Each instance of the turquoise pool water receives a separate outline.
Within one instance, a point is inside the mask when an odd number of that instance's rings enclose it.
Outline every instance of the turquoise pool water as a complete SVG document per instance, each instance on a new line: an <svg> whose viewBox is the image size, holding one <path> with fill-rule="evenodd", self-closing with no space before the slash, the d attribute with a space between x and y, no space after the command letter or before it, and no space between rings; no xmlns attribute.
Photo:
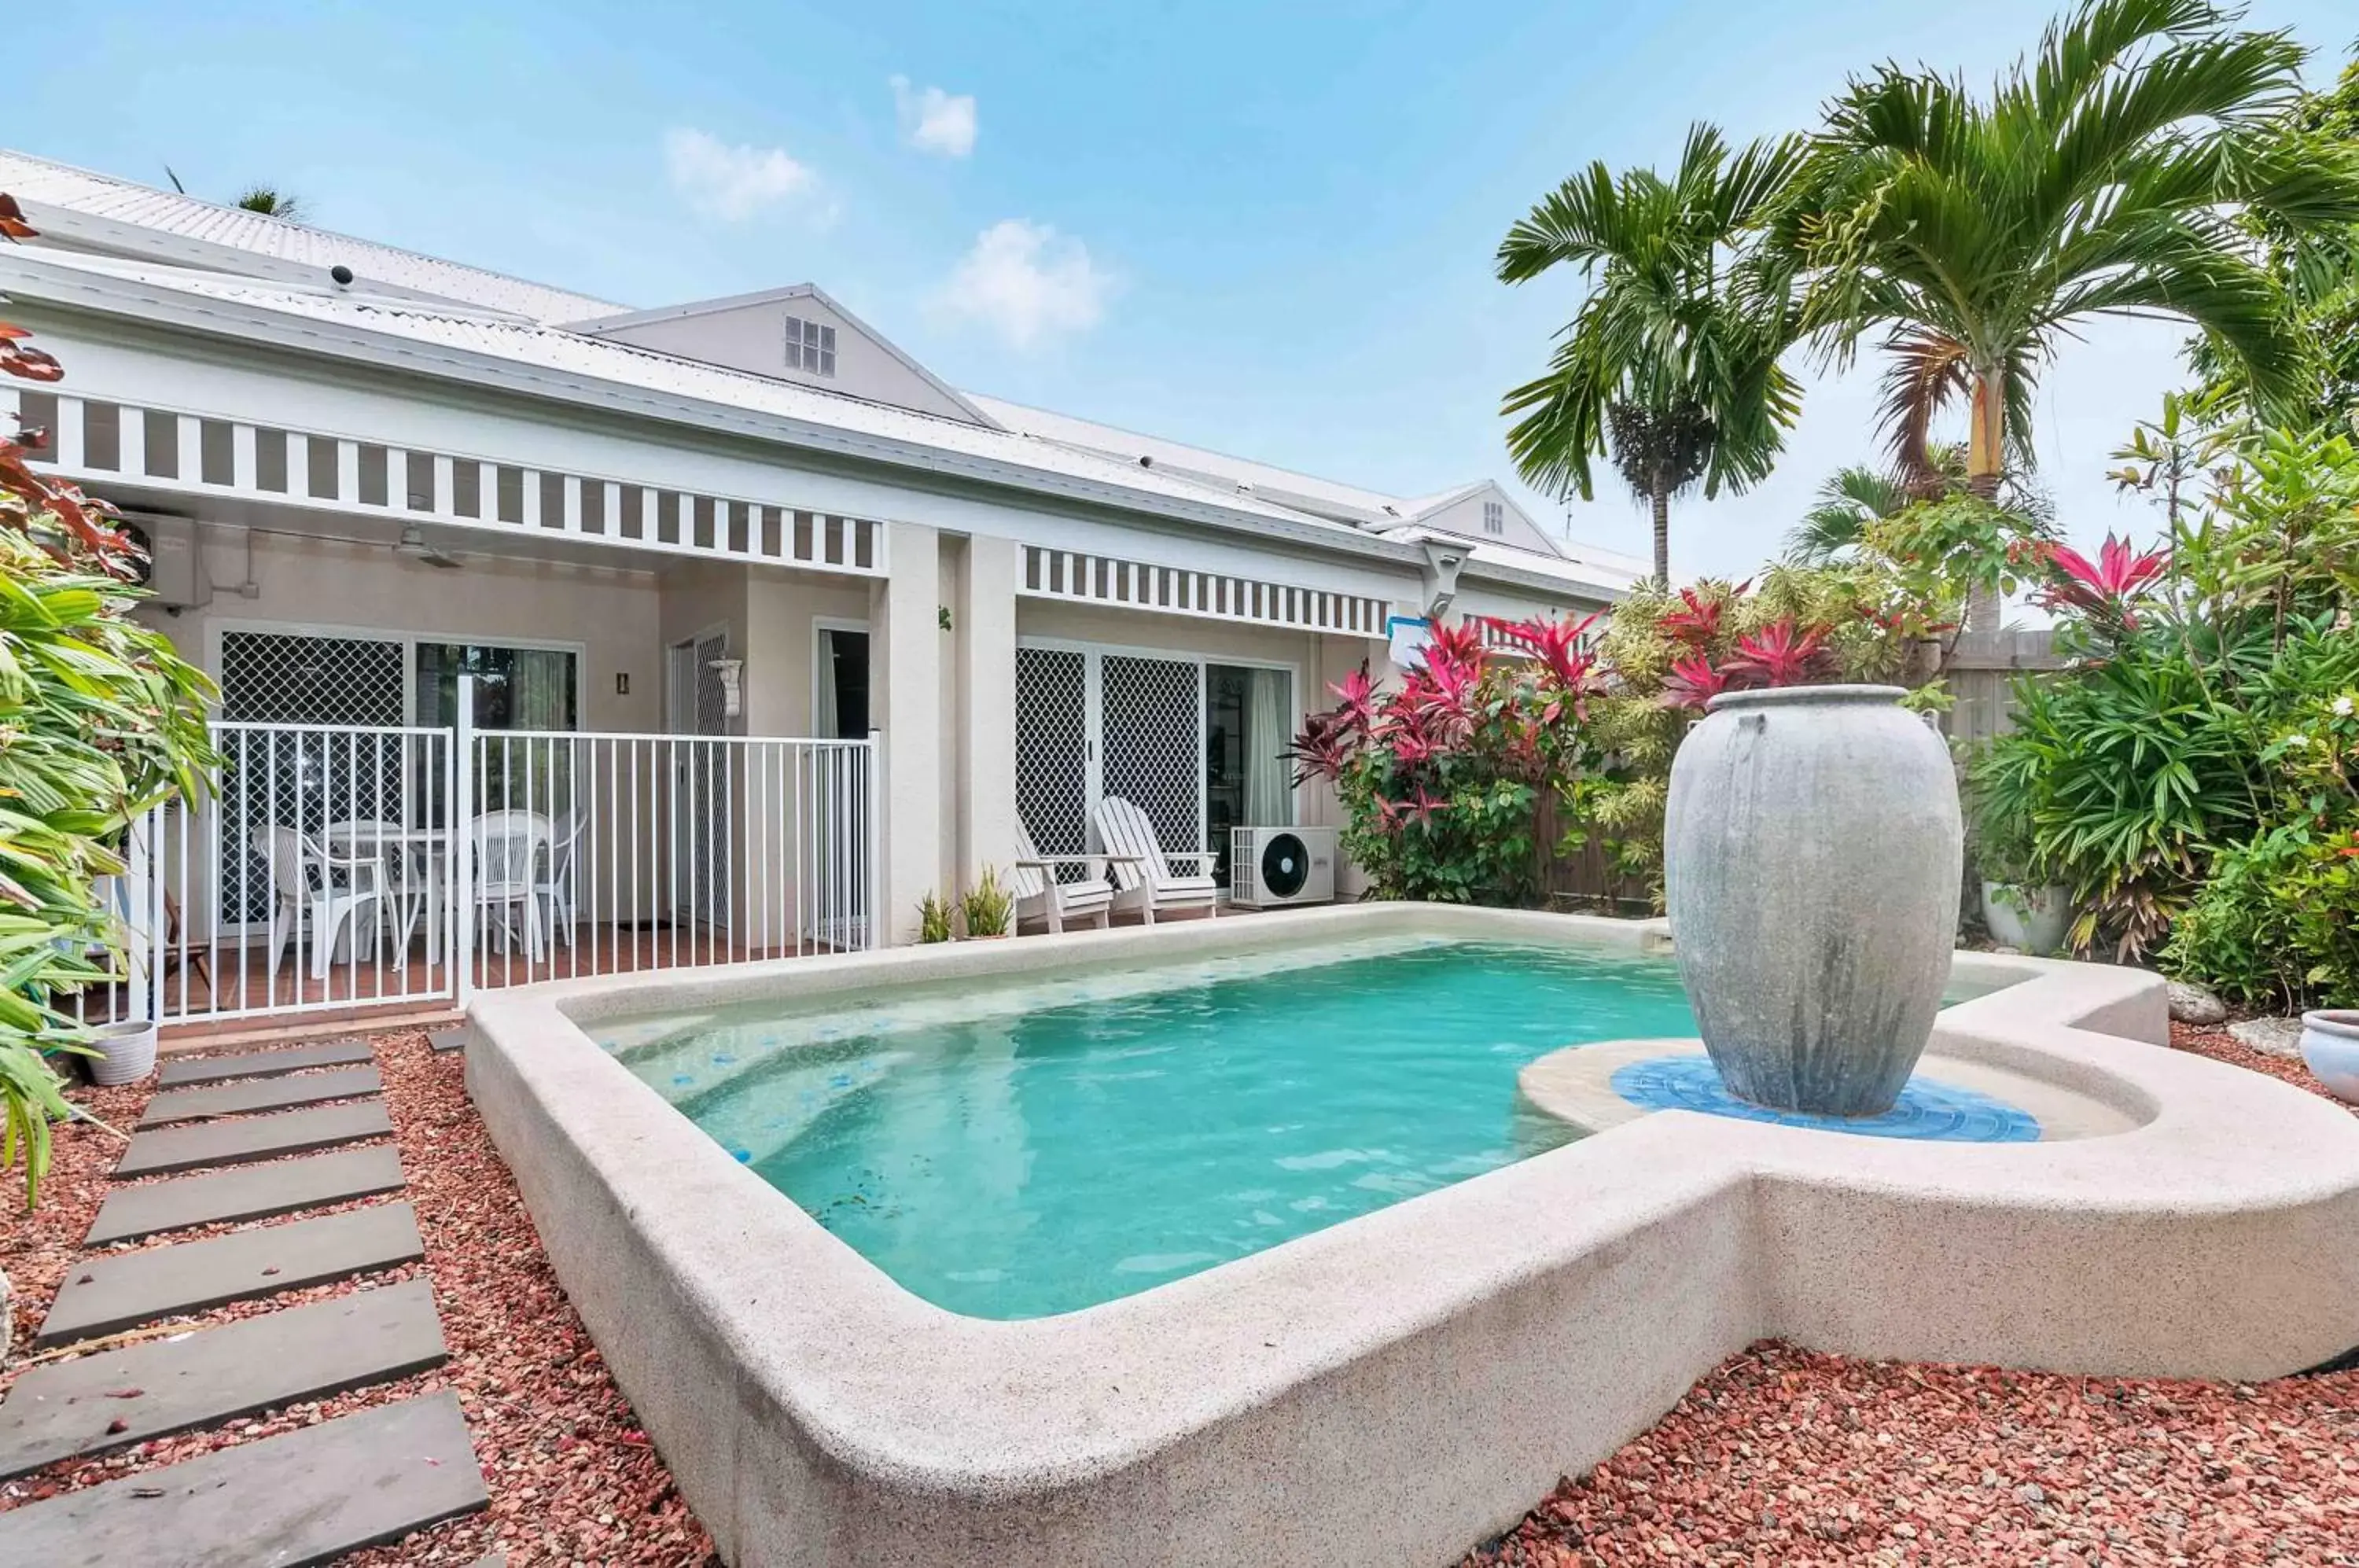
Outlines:
<svg viewBox="0 0 2359 1568"><path fill-rule="evenodd" d="M1672 963L1549 948L1422 943L1125 974L1020 988L888 994L835 1012L713 1015L609 1029L606 1042L634 1072L767 1181L911 1291L951 1311L994 1319L1045 1316L1115 1299L1504 1165L1562 1139L1560 1129L1518 1124L1515 1076L1531 1060L1568 1043L1694 1032Z"/></svg>

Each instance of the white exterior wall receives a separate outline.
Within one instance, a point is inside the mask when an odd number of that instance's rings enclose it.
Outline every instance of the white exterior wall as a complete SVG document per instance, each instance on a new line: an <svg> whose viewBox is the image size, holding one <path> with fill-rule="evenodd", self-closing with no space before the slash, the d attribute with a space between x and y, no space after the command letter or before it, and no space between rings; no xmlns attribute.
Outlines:
<svg viewBox="0 0 2359 1568"><path fill-rule="evenodd" d="M175 614L144 606L139 618L162 629L184 656L218 678L219 629L353 631L427 637L437 640L570 644L580 650L580 720L583 728L637 730L661 727L660 592L653 572L553 561L470 555L462 571L440 569L403 559L386 548L206 526L201 535L205 568L218 586L211 604ZM254 597L237 592L248 570L245 541L251 539ZM629 676L629 695L615 693L617 674Z"/></svg>
<svg viewBox="0 0 2359 1568"><path fill-rule="evenodd" d="M1505 492L1495 486L1488 486L1450 506L1419 520L1419 526L1456 534L1477 541L1489 540L1549 556L1562 556L1562 544L1544 532ZM1484 528L1484 506L1486 502L1501 505L1503 531L1493 535Z"/></svg>
<svg viewBox="0 0 2359 1568"><path fill-rule="evenodd" d="M706 310L599 331L597 336L778 379L821 387L875 401L976 424L974 416L855 324L816 297L804 296ZM836 375L831 377L788 368L785 354L785 321L790 316L836 329Z"/></svg>

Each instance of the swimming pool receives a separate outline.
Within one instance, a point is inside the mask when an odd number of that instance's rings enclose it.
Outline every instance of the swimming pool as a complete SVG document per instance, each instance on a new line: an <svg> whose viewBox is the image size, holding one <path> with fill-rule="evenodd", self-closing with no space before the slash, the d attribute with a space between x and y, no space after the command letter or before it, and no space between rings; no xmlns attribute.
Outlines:
<svg viewBox="0 0 2359 1568"><path fill-rule="evenodd" d="M857 1006L796 1014L772 1007L600 1031L626 1066L754 1171L914 1294L951 1311L989 1319L1042 1317L1114 1300L1492 1170L1567 1140L1562 1124L1517 1113L1516 1072L1550 1050L1594 1040L1692 1034L1694 1025L1673 964L1626 953L1496 943L1423 942L1343 946L1038 984L871 996Z"/></svg>

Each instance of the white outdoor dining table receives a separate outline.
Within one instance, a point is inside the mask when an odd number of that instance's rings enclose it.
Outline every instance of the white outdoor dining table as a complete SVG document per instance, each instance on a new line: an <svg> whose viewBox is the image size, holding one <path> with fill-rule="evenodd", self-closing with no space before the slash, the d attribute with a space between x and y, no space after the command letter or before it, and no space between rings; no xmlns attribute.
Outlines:
<svg viewBox="0 0 2359 1568"><path fill-rule="evenodd" d="M412 880L405 885L397 880L391 890L423 896L428 964L442 963L443 887L445 865L451 833L447 827L412 826L364 826L347 823L332 825L321 835L330 854L349 859L374 850L389 855L398 850L412 858Z"/></svg>

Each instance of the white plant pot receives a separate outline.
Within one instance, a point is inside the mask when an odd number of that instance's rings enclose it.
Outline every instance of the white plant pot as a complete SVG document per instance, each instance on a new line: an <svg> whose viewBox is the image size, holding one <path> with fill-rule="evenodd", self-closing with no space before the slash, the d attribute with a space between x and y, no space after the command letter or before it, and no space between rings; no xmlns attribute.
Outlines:
<svg viewBox="0 0 2359 1568"><path fill-rule="evenodd" d="M2303 1057L2311 1072L2337 1099L2359 1105L2359 1009L2311 1011L2303 1015L2300 1043Z"/></svg>
<svg viewBox="0 0 2359 1568"><path fill-rule="evenodd" d="M118 1022L98 1026L90 1043L96 1054L86 1059L92 1082L104 1087L135 1083L147 1077L155 1068L158 1033L154 1022Z"/></svg>
<svg viewBox="0 0 2359 1568"><path fill-rule="evenodd" d="M1870 1116L1890 1109L1926 1046L1950 969L1962 866L1962 824L1953 768L1947 746L1899 703L1900 688L1829 685L1721 694L1680 745L1671 772L1665 833L1668 904L1682 979L1708 1052L1733 1094L1772 1108Z"/></svg>
<svg viewBox="0 0 2359 1568"><path fill-rule="evenodd" d="M2068 889L2060 885L2028 888L2013 884L1985 880L1982 884L1982 908L1985 924L1995 943L2044 957L2061 951L2072 917Z"/></svg>

